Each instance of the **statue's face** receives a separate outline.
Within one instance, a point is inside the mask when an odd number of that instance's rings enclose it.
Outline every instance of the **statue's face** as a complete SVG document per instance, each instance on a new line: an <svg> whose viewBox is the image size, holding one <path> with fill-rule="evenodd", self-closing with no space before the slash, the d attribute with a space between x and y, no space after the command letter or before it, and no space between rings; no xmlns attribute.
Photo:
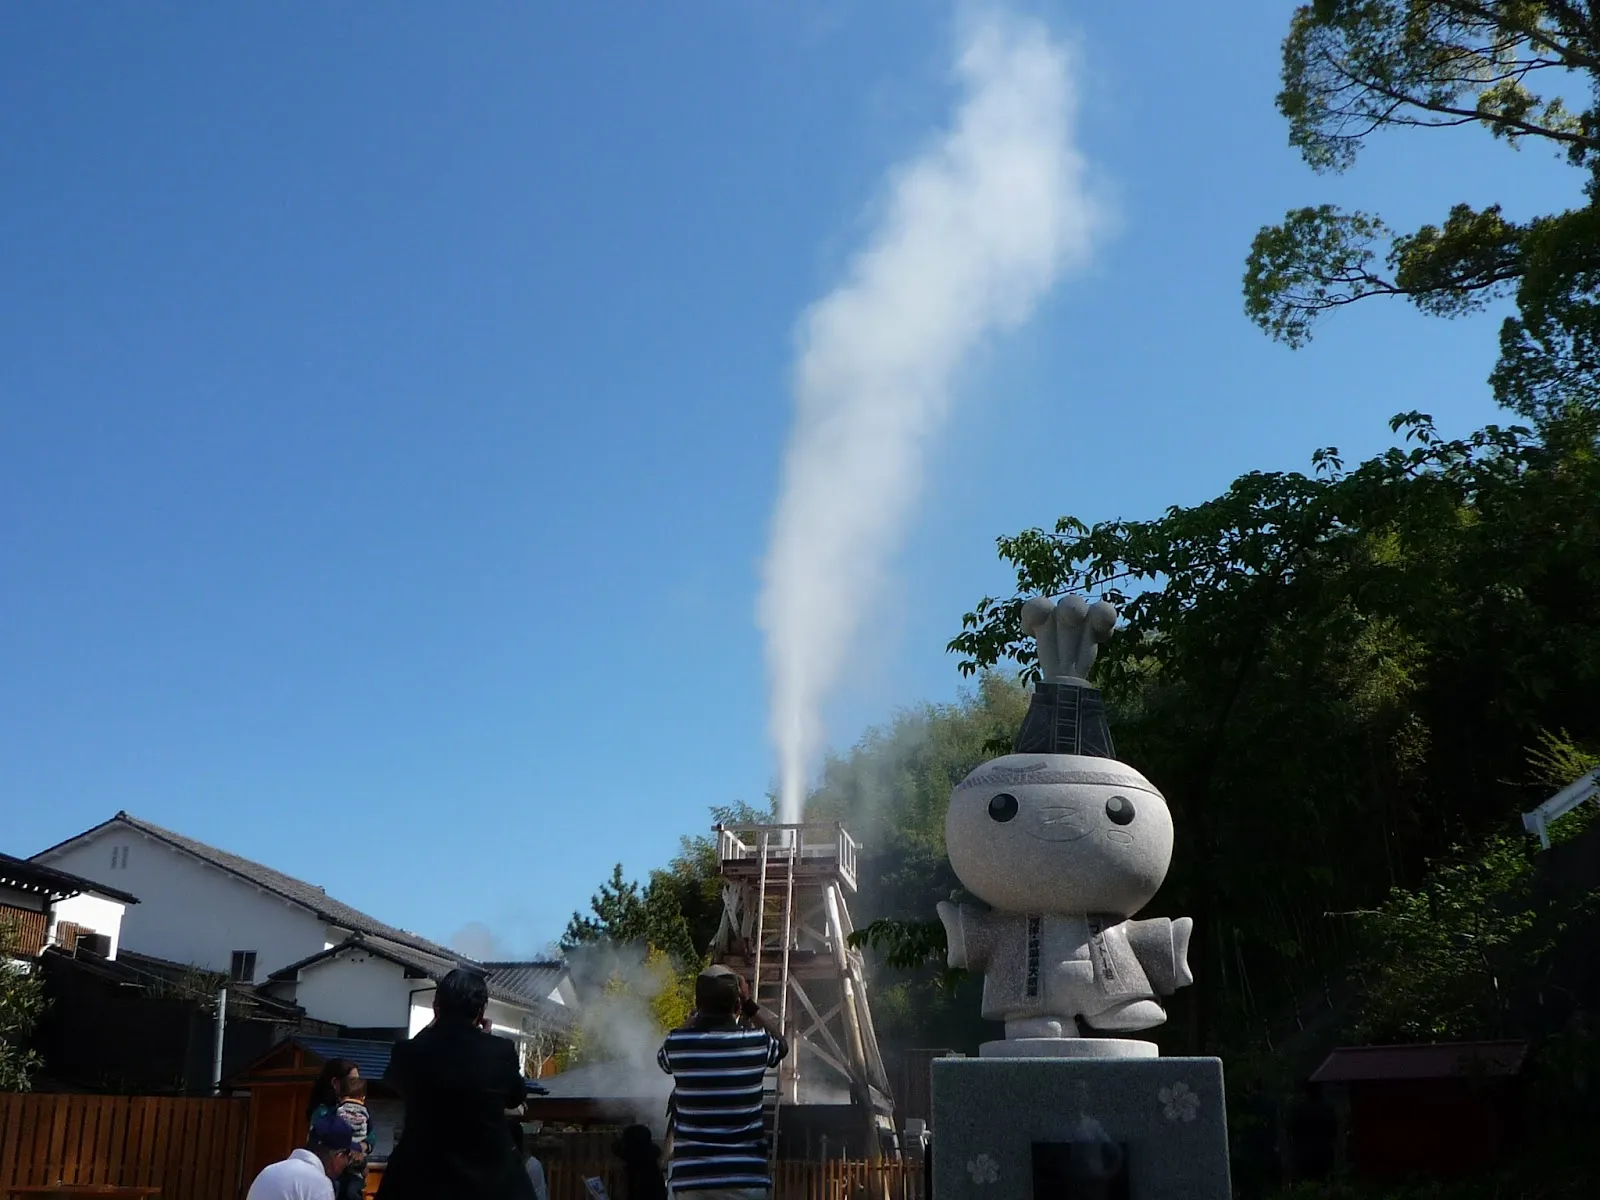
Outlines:
<svg viewBox="0 0 1600 1200"><path fill-rule="evenodd" d="M1000 911L1037 913L1091 913L1131 917L1148 903L1163 881L1171 859L1174 833L1170 814L1162 795L1133 768L1113 760L1074 755L1010 755L981 765L954 790L946 821L947 852L958 878L971 893Z"/></svg>

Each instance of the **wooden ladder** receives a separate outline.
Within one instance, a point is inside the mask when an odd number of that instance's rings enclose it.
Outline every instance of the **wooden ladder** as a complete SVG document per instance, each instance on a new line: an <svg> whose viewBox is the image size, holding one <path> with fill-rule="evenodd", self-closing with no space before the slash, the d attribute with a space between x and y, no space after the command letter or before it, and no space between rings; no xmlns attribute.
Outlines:
<svg viewBox="0 0 1600 1200"><path fill-rule="evenodd" d="M763 1009L777 1014L786 1038L790 1041L790 1055L795 1053L788 1014L790 954L794 939L794 885L801 844L800 830L789 830L785 844L773 845L767 832L761 835L759 846L761 855L757 915L757 930L752 997ZM777 1158L780 1111L783 1100L783 1076L786 1069L792 1070L796 1064L786 1063L766 1072L763 1087L763 1126L770 1162Z"/></svg>

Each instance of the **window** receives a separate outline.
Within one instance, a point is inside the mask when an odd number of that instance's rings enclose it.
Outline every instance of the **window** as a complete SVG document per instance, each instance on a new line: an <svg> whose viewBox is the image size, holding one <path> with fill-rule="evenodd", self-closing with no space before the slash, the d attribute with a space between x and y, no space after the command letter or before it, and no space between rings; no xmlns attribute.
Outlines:
<svg viewBox="0 0 1600 1200"><path fill-rule="evenodd" d="M128 852L129 848L125 845L113 847L111 859L111 865L112 869L126 869L128 861Z"/></svg>
<svg viewBox="0 0 1600 1200"><path fill-rule="evenodd" d="M256 964L256 952L237 950L232 952L230 972L231 979L235 982L248 983L253 982Z"/></svg>

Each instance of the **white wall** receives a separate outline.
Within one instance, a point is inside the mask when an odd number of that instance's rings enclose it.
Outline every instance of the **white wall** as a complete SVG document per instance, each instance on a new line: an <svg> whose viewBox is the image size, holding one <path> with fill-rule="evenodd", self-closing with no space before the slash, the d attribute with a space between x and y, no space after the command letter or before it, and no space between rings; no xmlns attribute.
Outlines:
<svg viewBox="0 0 1600 1200"><path fill-rule="evenodd" d="M303 1007L309 1017L348 1026L398 1028L408 1025L408 997L411 990L433 986L427 979L406 979L403 968L385 959L352 949L302 969L294 993L294 1002ZM417 998L431 1003L431 991Z"/></svg>
<svg viewBox="0 0 1600 1200"><path fill-rule="evenodd" d="M227 973L233 950L253 950L257 955L255 979L258 983L275 970L323 950L326 939L324 923L307 910L261 890L174 847L119 824L111 824L94 835L40 859L50 865L135 895L142 902L127 909L121 921L120 945L123 949ZM119 865L112 867L114 851Z"/></svg>
<svg viewBox="0 0 1600 1200"><path fill-rule="evenodd" d="M123 902L89 894L81 894L57 902L54 907L50 934L54 940L56 924L64 921L78 925L110 939L110 959L116 959L120 940L121 926L127 906Z"/></svg>
<svg viewBox="0 0 1600 1200"><path fill-rule="evenodd" d="M408 1023L408 1036L413 1037L433 1021L433 991L429 990L412 997ZM432 986L429 981L421 980L416 981L418 986Z"/></svg>
<svg viewBox="0 0 1600 1200"><path fill-rule="evenodd" d="M485 1013L491 1022L492 1032L508 1039L518 1046L519 1060L524 1058L522 1022L531 1015L527 1010L491 999ZM433 1019L433 993L432 990L412 996L407 1035L413 1037L428 1025ZM412 981L415 986L424 986L428 981Z"/></svg>
<svg viewBox="0 0 1600 1200"><path fill-rule="evenodd" d="M522 1022L531 1015L527 1010L490 999L484 1015L491 1021L492 1031L498 1035L515 1039L519 1038L522 1032Z"/></svg>

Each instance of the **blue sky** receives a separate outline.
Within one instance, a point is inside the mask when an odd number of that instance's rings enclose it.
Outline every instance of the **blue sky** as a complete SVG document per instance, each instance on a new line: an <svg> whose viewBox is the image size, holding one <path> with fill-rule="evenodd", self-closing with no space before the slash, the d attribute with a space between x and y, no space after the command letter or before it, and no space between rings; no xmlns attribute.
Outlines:
<svg viewBox="0 0 1600 1200"><path fill-rule="evenodd" d="M714 803L762 797L773 775L755 595L790 410L788 379L798 314L840 279L891 169L934 138L952 108L950 12L922 0L700 1L689 5L5 5L0 16L0 849L27 855L124 809L314 881L375 915L443 940L480 921L508 954L537 950L619 859L633 875L660 864ZM1272 103L1289 2L1027 5L1080 50L1078 139L1117 226L1022 330L991 343L963 379L958 413L935 450L911 536L827 724L837 747L906 703L952 697L961 681L943 646L979 595L1008 586L992 539L1059 516L1140 516L1214 494L1241 470L1303 467L1317 445L1363 455L1385 444L1390 413L1421 407L1456 432L1497 417L1487 392L1495 316L1444 323L1381 305L1342 313L1298 354L1268 342L1242 316L1238 284L1251 235L1293 205L1329 201L1377 209L1400 228L1441 216L1450 202L1503 202L1514 217L1568 205L1581 181L1553 156L1462 132L1385 139L1345 178L1316 178L1294 157Z"/></svg>

